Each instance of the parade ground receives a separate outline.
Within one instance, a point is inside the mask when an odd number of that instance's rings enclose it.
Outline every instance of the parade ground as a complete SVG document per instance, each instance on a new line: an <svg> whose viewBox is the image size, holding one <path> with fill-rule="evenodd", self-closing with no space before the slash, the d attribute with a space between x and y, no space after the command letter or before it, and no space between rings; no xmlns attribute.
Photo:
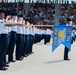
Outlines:
<svg viewBox="0 0 76 75"><path fill-rule="evenodd" d="M76 50L75 46L76 48L76 44L75 41L71 48L71 52L69 54L69 58L72 60L68 61L64 61L63 59L64 53L64 47L65 46L61 45L52 53L51 46L52 48L52 43L50 42L49 44L45 45L43 44L43 40L41 43L35 44L33 47L33 52L35 53L27 57L25 57L23 61L17 61L14 63L10 63L10 66L7 71L0 71L0 75L76 75Z"/></svg>

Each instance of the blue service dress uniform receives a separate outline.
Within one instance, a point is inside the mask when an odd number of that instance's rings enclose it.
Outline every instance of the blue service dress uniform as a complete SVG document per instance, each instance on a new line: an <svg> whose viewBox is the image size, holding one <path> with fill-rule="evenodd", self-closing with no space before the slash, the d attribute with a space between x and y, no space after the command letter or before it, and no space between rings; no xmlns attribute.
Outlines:
<svg viewBox="0 0 76 75"><path fill-rule="evenodd" d="M26 45L26 27L24 27L26 26L22 27L23 31L23 43L22 46L23 44L22 48L23 46L22 51L22 56L25 57Z"/></svg>
<svg viewBox="0 0 76 75"><path fill-rule="evenodd" d="M25 54L27 57L29 53L29 49L30 39L30 30L29 26L27 27L26 27L25 31L26 29L25 33L26 31L26 37L25 35L26 39L26 45L25 50Z"/></svg>
<svg viewBox="0 0 76 75"><path fill-rule="evenodd" d="M68 57L69 50L65 45L64 54L64 60L69 60ZM73 42L73 37L72 39L73 35L74 37L73 32L71 33L72 37L71 35L72 40L71 41L71 45ZM67 23L66 26L69 26Z"/></svg>
<svg viewBox="0 0 76 75"><path fill-rule="evenodd" d="M50 30L48 28L46 31L45 41L45 45L46 44L50 42L51 34Z"/></svg>
<svg viewBox="0 0 76 75"><path fill-rule="evenodd" d="M25 56L25 52L24 54L25 48L24 50L26 40L25 39L25 26L23 26L22 29L22 47L21 58L23 59ZM25 18L23 18L23 22L25 23Z"/></svg>
<svg viewBox="0 0 76 75"><path fill-rule="evenodd" d="M23 31L22 26L17 26L17 34L16 47L16 52L15 57L16 55L16 60L20 60L20 59L22 55L22 51L23 39ZM18 21L19 24L22 24L22 21Z"/></svg>
<svg viewBox="0 0 76 75"><path fill-rule="evenodd" d="M35 30L35 39L34 43L37 43L37 35L38 37L37 32L37 28L33 29Z"/></svg>
<svg viewBox="0 0 76 75"><path fill-rule="evenodd" d="M39 37L38 42L41 42L42 38L42 36L41 29L38 29L38 39Z"/></svg>
<svg viewBox="0 0 76 75"><path fill-rule="evenodd" d="M8 52L8 61L10 62L14 62L14 58L13 55L16 43L17 37L17 26L13 26L15 27L11 27L11 36L9 45ZM11 19L11 23L14 23L15 21L16 20ZM16 23L17 23L18 22L16 22Z"/></svg>
<svg viewBox="0 0 76 75"><path fill-rule="evenodd" d="M5 26L6 23L4 19L0 19L0 68L5 66L6 64L5 59L8 46L8 27Z"/></svg>
<svg viewBox="0 0 76 75"><path fill-rule="evenodd" d="M32 27L30 27L30 38L29 49L29 54L33 53L32 50L32 49L34 42L34 37L35 33Z"/></svg>
<svg viewBox="0 0 76 75"><path fill-rule="evenodd" d="M31 53L33 53L32 49L33 51L33 46L35 39L35 28L32 28L32 34L31 32L32 37L32 41L31 48Z"/></svg>

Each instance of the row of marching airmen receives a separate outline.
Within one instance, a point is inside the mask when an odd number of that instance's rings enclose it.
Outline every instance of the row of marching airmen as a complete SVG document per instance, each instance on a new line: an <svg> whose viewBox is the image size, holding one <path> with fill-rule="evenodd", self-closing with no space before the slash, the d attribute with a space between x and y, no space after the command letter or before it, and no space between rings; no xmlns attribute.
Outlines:
<svg viewBox="0 0 76 75"><path fill-rule="evenodd" d="M51 34L51 30L49 29L44 30L46 29L40 29L31 24L26 20L25 21L25 17L24 19L22 14L20 14L18 15L17 13L8 11L7 10L5 11L1 9L0 10L0 70L7 70L9 66L10 62L14 62L18 60L23 60L23 58L28 56L29 55L33 53L32 50L33 45L35 42L35 44L39 42L44 39L44 41L45 39L44 44L46 44L50 42ZM8 55L7 61L6 59L6 55ZM14 57L14 53L15 51L15 55ZM15 56L15 61L14 59Z"/></svg>

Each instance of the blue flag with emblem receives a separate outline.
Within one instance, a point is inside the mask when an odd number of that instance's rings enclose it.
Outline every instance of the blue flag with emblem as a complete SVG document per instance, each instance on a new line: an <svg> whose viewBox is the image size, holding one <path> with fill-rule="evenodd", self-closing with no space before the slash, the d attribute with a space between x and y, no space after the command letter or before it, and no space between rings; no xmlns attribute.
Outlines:
<svg viewBox="0 0 76 75"><path fill-rule="evenodd" d="M72 37L71 39L72 26L54 26L53 29L53 37L52 48L52 52L61 44L65 45L70 51L71 47L71 43Z"/></svg>

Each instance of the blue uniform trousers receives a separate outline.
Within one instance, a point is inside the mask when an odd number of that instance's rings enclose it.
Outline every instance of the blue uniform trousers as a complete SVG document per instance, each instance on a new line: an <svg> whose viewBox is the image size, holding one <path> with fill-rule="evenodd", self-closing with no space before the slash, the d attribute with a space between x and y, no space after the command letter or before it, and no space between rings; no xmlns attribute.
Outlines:
<svg viewBox="0 0 76 75"><path fill-rule="evenodd" d="M27 36L25 35L23 35L23 43L22 54L23 58L24 57L26 53L26 40Z"/></svg>
<svg viewBox="0 0 76 75"><path fill-rule="evenodd" d="M6 54L8 46L8 34L1 34L0 37L0 67L2 67L6 64L5 59Z"/></svg>
<svg viewBox="0 0 76 75"><path fill-rule="evenodd" d="M25 54L28 55L29 51L30 46L29 48L30 39L30 35L26 35L26 45L25 50Z"/></svg>
<svg viewBox="0 0 76 75"><path fill-rule="evenodd" d="M65 45L64 54L64 59L68 59L68 56L69 50ZM73 43L73 39L72 37L71 44Z"/></svg>
<svg viewBox="0 0 76 75"><path fill-rule="evenodd" d="M17 38L16 45L16 55L15 53L16 59L20 59L22 55L22 47L23 41L22 34L17 34Z"/></svg>
<svg viewBox="0 0 76 75"><path fill-rule="evenodd" d="M8 52L8 61L13 61L13 56L14 50L16 43L17 37L16 32L12 31L11 32L11 36L9 45Z"/></svg>

